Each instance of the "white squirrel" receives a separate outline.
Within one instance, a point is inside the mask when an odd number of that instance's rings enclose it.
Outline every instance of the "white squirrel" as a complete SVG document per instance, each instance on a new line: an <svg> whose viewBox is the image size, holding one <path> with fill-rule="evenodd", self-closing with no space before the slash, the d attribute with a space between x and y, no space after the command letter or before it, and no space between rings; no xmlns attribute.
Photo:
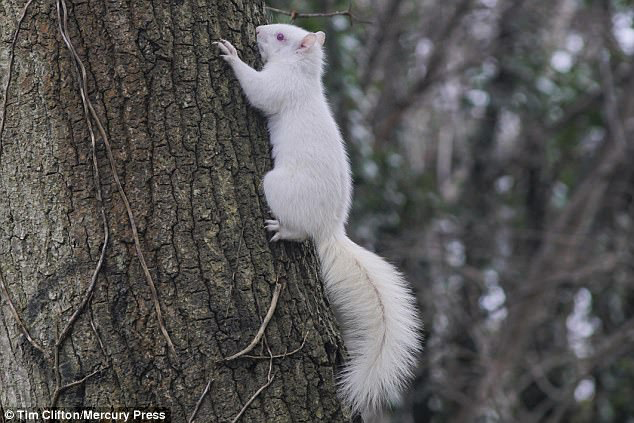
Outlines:
<svg viewBox="0 0 634 423"><path fill-rule="evenodd" d="M226 39L216 43L222 51L224 60L230 64L250 103L267 115L274 166L264 177L263 186L267 202L276 220L266 220L266 229L274 233L272 240L302 241L311 237L317 246L328 297L334 307L349 354L349 360L341 373L339 383L342 400L367 422L380 416L385 406L398 401L414 372L421 347L420 322L415 304L415 297L399 272L382 258L352 242L346 235L345 227L351 203L352 187L351 171L343 140L327 102L322 83L325 33L321 32L311 33L294 25L274 24L256 27L258 47L265 64L261 71L256 71L240 59L235 48Z"/></svg>

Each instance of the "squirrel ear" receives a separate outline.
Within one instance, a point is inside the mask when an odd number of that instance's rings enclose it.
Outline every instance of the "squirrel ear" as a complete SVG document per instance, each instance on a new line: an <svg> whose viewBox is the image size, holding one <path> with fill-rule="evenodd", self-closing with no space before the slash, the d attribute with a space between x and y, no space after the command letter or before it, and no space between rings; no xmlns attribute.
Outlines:
<svg viewBox="0 0 634 423"><path fill-rule="evenodd" d="M314 45L317 40L317 35L313 33L308 33L302 40L298 49L299 50L307 50Z"/></svg>
<svg viewBox="0 0 634 423"><path fill-rule="evenodd" d="M325 33L321 31L319 31L315 33L318 43L323 46L326 38Z"/></svg>

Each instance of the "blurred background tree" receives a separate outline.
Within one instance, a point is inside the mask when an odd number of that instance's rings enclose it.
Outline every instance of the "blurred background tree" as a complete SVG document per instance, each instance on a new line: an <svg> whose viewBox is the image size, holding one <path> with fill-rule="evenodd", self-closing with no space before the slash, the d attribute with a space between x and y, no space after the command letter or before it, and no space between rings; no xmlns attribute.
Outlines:
<svg viewBox="0 0 634 423"><path fill-rule="evenodd" d="M396 262L416 288L426 324L426 345L416 382L402 407L395 412L394 422L634 422L634 169L632 165L634 124L634 2L622 0L444 0L354 0L352 10L357 20L344 16L305 18L294 14L294 24L327 31L328 63L327 82L331 103L348 143L355 174L355 200L350 226L352 237ZM272 0L267 5L289 12L324 12L348 10L350 3L333 0ZM292 17L271 10L271 22L291 22Z"/></svg>

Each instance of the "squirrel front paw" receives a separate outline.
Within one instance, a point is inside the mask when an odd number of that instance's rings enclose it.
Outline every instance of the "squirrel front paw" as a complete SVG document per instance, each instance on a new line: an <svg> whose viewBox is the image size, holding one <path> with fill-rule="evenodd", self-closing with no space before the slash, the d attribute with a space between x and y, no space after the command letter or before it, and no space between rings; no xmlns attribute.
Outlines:
<svg viewBox="0 0 634 423"><path fill-rule="evenodd" d="M214 43L219 47L223 54L221 56L225 61L230 62L238 58L237 50L235 48L229 41L222 39L219 41Z"/></svg>

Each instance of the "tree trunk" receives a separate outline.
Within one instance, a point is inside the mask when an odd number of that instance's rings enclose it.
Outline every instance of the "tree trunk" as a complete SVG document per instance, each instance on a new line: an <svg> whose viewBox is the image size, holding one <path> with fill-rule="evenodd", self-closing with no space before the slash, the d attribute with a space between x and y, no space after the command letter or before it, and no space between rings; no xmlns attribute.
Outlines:
<svg viewBox="0 0 634 423"><path fill-rule="evenodd" d="M168 407L175 422L187 421L211 379L209 392L202 398L195 421L231 421L257 390L268 382L270 359L239 358L228 362L217 362L241 350L253 339L268 309L277 283L284 287L265 337L249 355L275 355L303 347L289 356L272 359L271 382L245 411L242 421L346 421L335 393L335 365L342 351L340 337L324 295L312 246L286 243L270 246L262 223L268 213L259 181L271 164L264 119L247 105L239 86L211 43L221 37L231 40L246 62L256 62L255 26L265 22L263 1L143 0L68 0L68 35L87 71L87 94L111 144L115 175L95 118L85 114L75 62L60 33L56 1L35 1L27 8L13 49L10 43L26 1L3 2L0 11L1 44L0 63L2 87L9 82L0 128L0 289L0 410L30 407ZM90 127L97 137L96 159L109 238L102 268L97 267L105 237L98 186L95 182ZM138 227L138 242L150 273L145 276L130 221ZM166 331L174 346L173 353L158 320L155 299L159 300ZM117 173L130 205L131 219L116 181ZM96 285L90 297L90 281L97 269ZM154 296L147 276L157 285Z"/></svg>

